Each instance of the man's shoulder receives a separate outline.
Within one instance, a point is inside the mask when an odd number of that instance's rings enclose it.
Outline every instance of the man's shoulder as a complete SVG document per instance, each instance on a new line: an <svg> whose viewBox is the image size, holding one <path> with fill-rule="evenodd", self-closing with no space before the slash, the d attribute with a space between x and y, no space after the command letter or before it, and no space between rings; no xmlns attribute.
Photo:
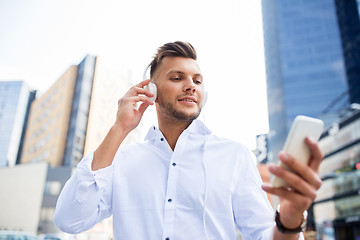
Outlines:
<svg viewBox="0 0 360 240"><path fill-rule="evenodd" d="M121 152L134 151L139 151L140 149L144 149L144 146L145 148L147 144L148 146L148 141L141 141L143 142L138 142L130 143L123 145L121 145L119 149Z"/></svg>
<svg viewBox="0 0 360 240"><path fill-rule="evenodd" d="M255 156L253 152L244 144L240 142L224 137L211 134L208 139L206 149L209 150L211 156L221 156L218 160L225 161L231 161L235 166L239 166L243 170L247 169L247 165L251 163L256 163Z"/></svg>
<svg viewBox="0 0 360 240"><path fill-rule="evenodd" d="M246 149L246 146L242 143L229 138L217 135L212 133L208 135L209 140L210 140L215 143L220 144L226 144L233 145L241 147L245 147Z"/></svg>
<svg viewBox="0 0 360 240"><path fill-rule="evenodd" d="M210 136L209 134L208 140L209 144L224 148L225 149L231 148L231 149L242 152L244 151L248 153L249 149L247 146L240 142L233 140L232 139L216 135L217 134L211 134Z"/></svg>

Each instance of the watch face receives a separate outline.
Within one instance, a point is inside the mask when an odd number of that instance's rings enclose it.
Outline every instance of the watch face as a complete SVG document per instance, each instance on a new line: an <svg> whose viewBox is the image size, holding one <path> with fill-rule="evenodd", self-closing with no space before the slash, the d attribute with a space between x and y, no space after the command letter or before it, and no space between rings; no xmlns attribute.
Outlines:
<svg viewBox="0 0 360 240"><path fill-rule="evenodd" d="M303 219L302 223L300 227L301 228L302 232L306 231L307 222L308 212L305 210L303 213Z"/></svg>
<svg viewBox="0 0 360 240"><path fill-rule="evenodd" d="M300 227L301 231L304 232L306 231L307 221L305 220L304 219Z"/></svg>

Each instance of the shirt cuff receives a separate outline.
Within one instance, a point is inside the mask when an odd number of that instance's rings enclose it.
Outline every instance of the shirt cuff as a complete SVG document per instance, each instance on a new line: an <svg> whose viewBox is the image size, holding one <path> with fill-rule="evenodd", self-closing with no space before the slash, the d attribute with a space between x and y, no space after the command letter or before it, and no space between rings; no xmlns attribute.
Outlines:
<svg viewBox="0 0 360 240"><path fill-rule="evenodd" d="M78 186L78 190L76 194L76 199L80 202L84 201L88 195L88 191L102 192L103 189L112 181L113 165L100 169L95 171L91 170L91 167L93 159L93 151L85 156L82 159L77 166L76 173L78 180L79 184Z"/></svg>

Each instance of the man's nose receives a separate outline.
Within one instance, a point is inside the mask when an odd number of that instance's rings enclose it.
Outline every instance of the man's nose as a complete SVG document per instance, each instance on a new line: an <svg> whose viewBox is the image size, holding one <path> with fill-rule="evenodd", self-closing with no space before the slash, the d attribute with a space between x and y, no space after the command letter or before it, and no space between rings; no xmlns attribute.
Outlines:
<svg viewBox="0 0 360 240"><path fill-rule="evenodd" d="M185 85L184 89L187 93L188 91L194 93L196 90L196 85L194 83L192 78L188 78Z"/></svg>

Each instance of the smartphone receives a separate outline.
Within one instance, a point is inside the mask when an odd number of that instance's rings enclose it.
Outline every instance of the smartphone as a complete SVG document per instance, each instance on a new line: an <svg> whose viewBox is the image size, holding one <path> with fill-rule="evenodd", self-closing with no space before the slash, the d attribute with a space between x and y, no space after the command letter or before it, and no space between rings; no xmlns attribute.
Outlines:
<svg viewBox="0 0 360 240"><path fill-rule="evenodd" d="M284 151L295 158L298 161L302 162L303 164L307 164L311 154L309 149L305 142L305 137L311 137L314 141L318 141L323 131L324 125L322 120L305 116L299 114L294 120L291 127L283 148L283 152ZM273 175L272 182L272 187L289 187L290 185L282 179ZM286 166L280 162L280 166L292 172L296 173L296 169L291 169Z"/></svg>

